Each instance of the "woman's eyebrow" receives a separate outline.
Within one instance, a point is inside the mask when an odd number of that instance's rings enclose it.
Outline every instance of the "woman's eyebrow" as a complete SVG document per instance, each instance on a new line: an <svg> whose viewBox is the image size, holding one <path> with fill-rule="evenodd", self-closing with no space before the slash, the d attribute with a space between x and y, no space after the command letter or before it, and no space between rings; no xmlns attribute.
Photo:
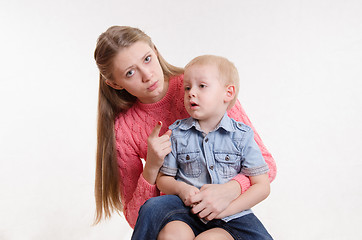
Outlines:
<svg viewBox="0 0 362 240"><path fill-rule="evenodd" d="M141 59L143 62L143 58L144 59L149 55L151 54L151 51L149 51L145 53Z"/></svg>
<svg viewBox="0 0 362 240"><path fill-rule="evenodd" d="M127 72L128 72L129 69L135 68L135 65L133 64L125 68L121 71L122 73ZM151 51L147 51L140 59L142 61L149 55L151 54Z"/></svg>
<svg viewBox="0 0 362 240"><path fill-rule="evenodd" d="M122 69L122 73L128 72L129 70L135 67L135 65L131 65L127 67L123 70Z"/></svg>

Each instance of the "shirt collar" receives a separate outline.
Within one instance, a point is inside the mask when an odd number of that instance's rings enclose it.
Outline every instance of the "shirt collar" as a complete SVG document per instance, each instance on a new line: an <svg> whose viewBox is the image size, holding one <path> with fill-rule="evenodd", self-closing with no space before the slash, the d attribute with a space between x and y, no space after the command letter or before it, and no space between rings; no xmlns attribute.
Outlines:
<svg viewBox="0 0 362 240"><path fill-rule="evenodd" d="M228 116L226 112L223 117L219 123L213 131L215 131L219 129L219 128L223 128L225 130L229 132L234 132L235 130L235 128L231 118L229 117ZM197 120L190 117L181 123L180 128L183 130L188 130L193 127L195 127L195 129L201 132L203 132L202 131L199 124Z"/></svg>

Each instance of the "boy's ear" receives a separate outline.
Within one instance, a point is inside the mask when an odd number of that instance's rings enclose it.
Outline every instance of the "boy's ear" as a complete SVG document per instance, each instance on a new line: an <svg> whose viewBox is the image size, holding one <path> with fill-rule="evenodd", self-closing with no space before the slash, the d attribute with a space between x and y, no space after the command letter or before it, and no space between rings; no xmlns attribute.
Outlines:
<svg viewBox="0 0 362 240"><path fill-rule="evenodd" d="M107 79L106 81L105 81L107 85L117 90L121 90L124 89L124 88L117 84L112 81L111 81Z"/></svg>
<svg viewBox="0 0 362 240"><path fill-rule="evenodd" d="M225 103L230 102L235 98L236 91L235 90L235 86L233 85L229 85L227 86L226 87L226 92L224 100Z"/></svg>

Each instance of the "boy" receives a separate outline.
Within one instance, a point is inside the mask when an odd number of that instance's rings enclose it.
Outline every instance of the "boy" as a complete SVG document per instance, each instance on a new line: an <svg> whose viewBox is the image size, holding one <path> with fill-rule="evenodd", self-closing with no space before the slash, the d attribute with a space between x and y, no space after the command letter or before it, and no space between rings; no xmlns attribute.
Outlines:
<svg viewBox="0 0 362 240"><path fill-rule="evenodd" d="M184 78L184 87L185 91L184 102L186 110L190 114L190 118L176 121L170 128L172 132L171 138L172 152L166 156L157 181L158 188L165 194L171 194L179 196L186 206L190 206L190 197L198 193L204 184L221 184L229 181L240 172L250 177L252 186L243 194L236 199L222 212L216 216L212 214L205 216L199 212L200 221L189 225L198 239L206 239L209 231L214 235L216 234L227 239L238 239L245 236L248 240L251 236L255 239L272 239L263 226L249 209L264 199L270 194L270 187L267 173L268 167L263 158L258 146L254 140L254 135L251 128L228 117L226 112L236 101L239 88L239 78L235 66L225 58L205 54L194 59L185 67ZM195 225L206 224L207 230L198 235L197 228L191 226Z"/></svg>

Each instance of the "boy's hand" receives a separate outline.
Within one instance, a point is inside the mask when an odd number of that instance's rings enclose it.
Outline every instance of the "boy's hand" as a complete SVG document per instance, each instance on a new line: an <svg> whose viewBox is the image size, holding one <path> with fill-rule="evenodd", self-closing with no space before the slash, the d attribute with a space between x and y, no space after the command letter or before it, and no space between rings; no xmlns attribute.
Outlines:
<svg viewBox="0 0 362 240"><path fill-rule="evenodd" d="M184 184L182 187L182 188L178 195L184 203L187 206L191 206L190 200L190 196L191 197L195 195L201 191L197 188L193 186L188 184Z"/></svg>
<svg viewBox="0 0 362 240"><path fill-rule="evenodd" d="M231 187L232 187L233 182L235 182L237 187L240 185L235 181L229 181L231 182L224 184L207 184L202 186L199 193L189 198L189 201L184 204L187 205L194 205L192 209L192 213L197 214L200 218L205 219L209 221L213 219L218 217L241 192L233 191Z"/></svg>

